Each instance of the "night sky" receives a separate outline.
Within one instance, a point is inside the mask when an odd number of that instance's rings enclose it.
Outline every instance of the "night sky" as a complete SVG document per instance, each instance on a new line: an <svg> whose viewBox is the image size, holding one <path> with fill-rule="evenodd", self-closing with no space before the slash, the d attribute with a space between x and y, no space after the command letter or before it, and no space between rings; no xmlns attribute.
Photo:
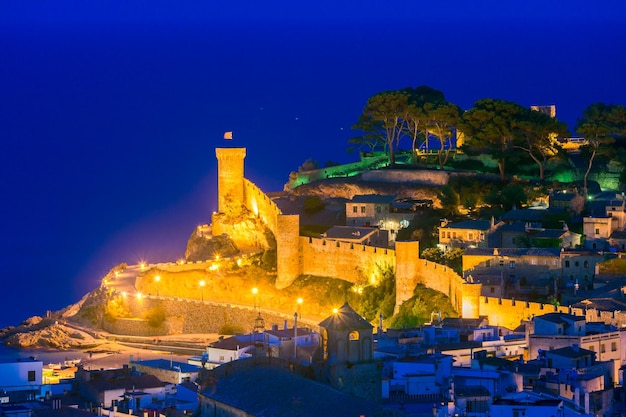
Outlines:
<svg viewBox="0 0 626 417"><path fill-rule="evenodd" d="M216 204L216 165L214 147L228 145L247 147L246 176L267 191L281 190L290 173L309 157L321 161L353 162L358 156L346 153L351 129L369 96L384 90L428 85L444 92L447 99L468 110L476 100L491 96L524 104L557 104L557 116L573 128L584 107L596 101L626 104L626 9L623 1L440 1L375 1L247 2L7 1L0 2L0 195L1 327L71 304L97 285L110 268L121 262L176 260L184 255L186 241L196 225L208 222ZM225 131L233 131L234 142L226 144L222 138Z"/></svg>

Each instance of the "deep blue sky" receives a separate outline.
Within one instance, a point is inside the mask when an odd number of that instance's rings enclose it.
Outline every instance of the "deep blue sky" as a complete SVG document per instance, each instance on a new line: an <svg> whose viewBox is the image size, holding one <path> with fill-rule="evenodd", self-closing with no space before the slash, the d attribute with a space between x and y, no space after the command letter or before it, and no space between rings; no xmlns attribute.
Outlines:
<svg viewBox="0 0 626 417"><path fill-rule="evenodd" d="M622 1L518 1L443 1L431 6L414 1L218 2L58 1L5 1L0 4L0 213L3 219L0 236L1 285L0 326L18 323L27 316L66 306L94 287L111 267L121 262L174 260L182 256L188 236L196 225L208 222L215 205L216 166L213 148L223 145L223 131L234 131L233 145L248 147L246 175L268 191L281 189L289 174L306 159L350 161L357 157L345 153L351 128L368 97L382 90L428 85L443 91L448 99L468 109L478 99L492 96L525 104L557 104L557 116L572 127L585 105L598 101L626 104L626 9Z"/></svg>

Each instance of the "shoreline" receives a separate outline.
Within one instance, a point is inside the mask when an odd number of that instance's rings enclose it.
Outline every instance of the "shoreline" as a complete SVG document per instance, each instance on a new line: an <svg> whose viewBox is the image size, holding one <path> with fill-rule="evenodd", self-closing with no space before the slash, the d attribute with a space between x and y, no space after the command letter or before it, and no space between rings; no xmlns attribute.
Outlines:
<svg viewBox="0 0 626 417"><path fill-rule="evenodd" d="M129 364L131 360L136 361L158 359L164 359L187 363L188 359L194 355L180 354L164 350L159 350L147 345L143 348L130 347L114 342L108 342L91 349L70 349L64 350L49 348L23 348L1 345L0 350L0 361L14 361L23 358L32 358L42 361L45 369L48 364L56 364L80 359L80 363L86 370L122 368L124 364Z"/></svg>

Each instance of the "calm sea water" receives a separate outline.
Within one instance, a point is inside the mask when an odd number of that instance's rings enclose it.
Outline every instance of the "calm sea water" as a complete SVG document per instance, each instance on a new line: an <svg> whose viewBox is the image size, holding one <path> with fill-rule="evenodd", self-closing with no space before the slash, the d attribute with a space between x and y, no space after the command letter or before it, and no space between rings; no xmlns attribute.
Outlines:
<svg viewBox="0 0 626 417"><path fill-rule="evenodd" d="M120 262L175 260L183 255L187 239L195 225L209 222L216 205L216 164L213 148L224 145L223 132L234 131L232 146L247 146L246 175L267 191L280 190L290 174L305 160L349 162L357 158L345 152L353 125L368 97L382 90L427 84L443 91L449 99L468 109L477 98L493 97L516 101L522 104L556 104L559 117L572 125L585 105L596 101L623 102L626 91L623 70L626 65L626 28L572 24L568 22L523 22L497 25L426 22L414 25L350 23L342 22L312 25L275 23L239 26L195 24L93 25L6 25L0 28L0 196L0 238L0 327L18 323L28 316L65 307L98 285L104 273Z"/></svg>

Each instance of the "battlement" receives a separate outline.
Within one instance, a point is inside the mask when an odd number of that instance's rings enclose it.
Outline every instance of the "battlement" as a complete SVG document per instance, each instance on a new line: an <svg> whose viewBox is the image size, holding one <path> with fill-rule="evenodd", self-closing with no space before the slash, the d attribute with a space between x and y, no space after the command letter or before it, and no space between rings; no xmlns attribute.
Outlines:
<svg viewBox="0 0 626 417"><path fill-rule="evenodd" d="M392 269L396 274L396 310L405 301L412 297L415 287L420 284L447 295L456 311L466 318L487 316L491 324L514 328L523 320L528 320L534 316L557 311L583 315L594 321L602 320L619 326L626 325L626 314L619 312L581 311L563 306L485 297L481 296L481 284L467 282L451 268L419 258L419 241L397 241L395 249L376 247L347 242L342 242L321 238L304 237L299 235L300 219L298 215L285 215L263 191L250 181L244 178L243 163L246 153L245 148L223 148L215 150L218 160L218 187L220 211L234 210L244 205L273 232L276 239L277 259L278 266L276 284L277 288L287 288L301 275L313 275L341 279L357 284L374 283L383 269Z"/></svg>

